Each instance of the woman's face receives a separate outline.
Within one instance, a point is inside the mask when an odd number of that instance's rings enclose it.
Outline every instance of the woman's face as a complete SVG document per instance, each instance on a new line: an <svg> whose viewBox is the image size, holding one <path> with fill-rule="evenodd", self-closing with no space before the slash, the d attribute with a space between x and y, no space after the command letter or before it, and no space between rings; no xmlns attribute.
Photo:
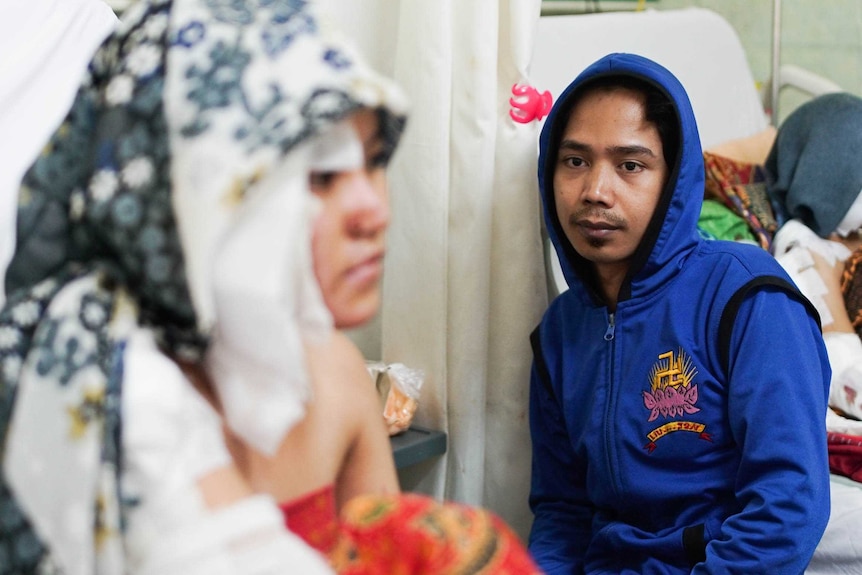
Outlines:
<svg viewBox="0 0 862 575"><path fill-rule="evenodd" d="M376 314L380 301L380 286L385 248L385 232L389 223L390 213L386 187L384 147L379 137L377 116L373 111L365 110L355 113L350 121L353 142L338 144L354 151L354 161L342 162L346 154L340 153L341 160L331 163L331 167L311 172L311 188L322 204L322 209L315 222L313 232L313 251L314 269L325 303L329 309L338 328L351 328L364 324Z"/></svg>

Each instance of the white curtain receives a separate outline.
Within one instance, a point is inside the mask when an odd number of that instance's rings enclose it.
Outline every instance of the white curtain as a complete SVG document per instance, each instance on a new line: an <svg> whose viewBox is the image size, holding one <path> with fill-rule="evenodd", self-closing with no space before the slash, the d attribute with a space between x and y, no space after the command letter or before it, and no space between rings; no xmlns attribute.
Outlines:
<svg viewBox="0 0 862 575"><path fill-rule="evenodd" d="M354 0L348 4L337 0L320 0L357 40L379 69L395 78L408 94L412 111L406 133L389 174L393 217L389 235L382 310L377 322L362 335L379 341L379 359L425 370L426 378L415 423L448 432L448 451L443 458L402 471L401 480L406 489L489 508L501 515L523 537L528 533L531 517L527 504L531 450L528 429L529 335L548 303L540 233L540 211L536 180L537 123L517 124L508 115L512 84L528 82L533 33L540 13L540 0Z"/></svg>

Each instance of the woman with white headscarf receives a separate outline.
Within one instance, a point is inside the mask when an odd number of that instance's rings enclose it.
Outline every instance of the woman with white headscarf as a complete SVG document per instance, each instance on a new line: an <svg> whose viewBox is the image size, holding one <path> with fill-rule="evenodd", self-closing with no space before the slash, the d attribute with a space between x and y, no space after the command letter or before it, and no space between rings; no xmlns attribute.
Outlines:
<svg viewBox="0 0 862 575"><path fill-rule="evenodd" d="M317 137L360 108L377 110L388 151L395 145L404 119L397 91L368 70L347 47L324 36L303 1L143 0L124 16L123 26L98 50L69 115L23 181L19 201L17 249L6 275L7 301L0 317L0 431L3 458L0 479L0 572L121 573L125 572L282 573L287 566L307 574L330 571L323 559L283 528L283 518L270 494L255 494L235 465L223 439L222 423L249 445L270 454L304 413L309 387L303 344L326 345L332 323L312 272L309 216L315 208L307 184ZM218 399L223 418L201 396L183 369L191 366L206 375Z"/></svg>
<svg viewBox="0 0 862 575"><path fill-rule="evenodd" d="M369 71L347 47L325 35L303 0L141 0L97 53L68 117L24 179L19 198L17 248L6 277L8 299L0 315L0 573L306 573L537 573L537 569L516 536L499 518L484 510L399 492L381 419L370 464L381 452L379 469L350 471L357 482L339 486L339 514L326 549L309 540L325 557L285 528L284 495L305 495L314 485L307 481L284 488L315 453L307 441L290 442L309 418L312 381L342 375L332 366L357 364L357 351L331 329L365 322L377 308L382 248L379 243L345 268L335 222L365 237L372 229L336 208L342 191L375 188L402 131L405 110L396 89ZM341 187L357 171L378 180L376 184ZM374 238L386 228L388 211L377 204ZM261 473L254 463L276 462Z"/></svg>

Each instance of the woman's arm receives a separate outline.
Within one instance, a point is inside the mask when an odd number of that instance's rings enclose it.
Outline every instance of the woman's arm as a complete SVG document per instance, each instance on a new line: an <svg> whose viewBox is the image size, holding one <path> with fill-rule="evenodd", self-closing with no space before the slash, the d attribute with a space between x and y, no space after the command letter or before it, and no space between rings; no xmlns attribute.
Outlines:
<svg viewBox="0 0 862 575"><path fill-rule="evenodd" d="M815 269L826 287L826 292L821 296L832 317L832 322L823 325L823 333L855 333L848 314L841 289L841 280L845 262L840 260L831 263L815 250L810 250Z"/></svg>
<svg viewBox="0 0 862 575"><path fill-rule="evenodd" d="M329 359L329 366L335 373L329 374L334 385L322 387L323 392L336 394L337 398L333 403L349 422L350 441L336 481L336 501L339 511L347 501L358 495L396 493L400 491L388 433L384 422L381 403L375 387L368 373L364 359L354 344L344 334L336 333L331 348L334 356Z"/></svg>

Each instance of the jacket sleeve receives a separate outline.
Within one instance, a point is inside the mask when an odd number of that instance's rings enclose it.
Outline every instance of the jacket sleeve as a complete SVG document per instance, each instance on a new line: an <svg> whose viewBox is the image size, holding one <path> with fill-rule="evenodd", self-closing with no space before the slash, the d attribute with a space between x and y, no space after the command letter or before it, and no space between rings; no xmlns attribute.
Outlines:
<svg viewBox="0 0 862 575"><path fill-rule="evenodd" d="M529 540L529 549L538 564L548 575L583 574L583 559L591 534L591 522L593 511L586 496L583 466L579 466L566 428L563 414L557 395L553 390L542 352L537 329L531 337L534 354L530 387L530 424L532 443L532 476L529 502L534 518Z"/></svg>
<svg viewBox="0 0 862 575"><path fill-rule="evenodd" d="M740 511L725 520L720 533L706 546L706 561L697 565L691 573L742 573L803 574L825 529L830 511L829 482L825 421L831 372L818 323L807 311L799 296L771 286L754 290L745 297L739 309L732 332L728 370L728 415L732 433L742 453L735 489Z"/></svg>

